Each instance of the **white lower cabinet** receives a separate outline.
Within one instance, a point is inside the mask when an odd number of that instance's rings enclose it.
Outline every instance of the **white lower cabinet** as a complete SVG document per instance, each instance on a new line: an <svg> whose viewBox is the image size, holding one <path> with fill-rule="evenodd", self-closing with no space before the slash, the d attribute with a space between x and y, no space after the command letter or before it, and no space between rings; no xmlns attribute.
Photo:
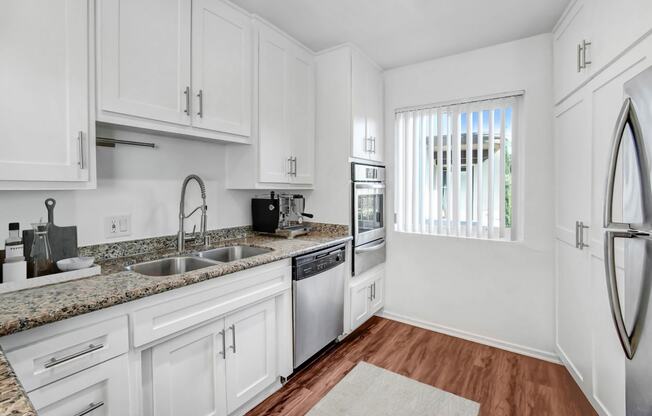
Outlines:
<svg viewBox="0 0 652 416"><path fill-rule="evenodd" d="M129 380L127 355L122 355L53 383L30 392L29 397L40 416L65 416L78 415L101 416L120 416L129 414Z"/></svg>
<svg viewBox="0 0 652 416"><path fill-rule="evenodd" d="M233 413L275 382L278 377L276 361L277 354L276 309L276 299L273 298L243 309L211 323L178 336L152 347L151 351L152 385L152 413L157 416L210 415L224 415Z"/></svg>
<svg viewBox="0 0 652 416"><path fill-rule="evenodd" d="M353 280L350 286L350 325L352 331L365 322L384 306L384 264L383 264L358 276Z"/></svg>
<svg viewBox="0 0 652 416"><path fill-rule="evenodd" d="M151 356L152 364L152 388L153 414L158 416L209 415L225 415L226 402L224 388L224 360L221 355L223 352L224 320L220 320L168 340L152 348Z"/></svg>

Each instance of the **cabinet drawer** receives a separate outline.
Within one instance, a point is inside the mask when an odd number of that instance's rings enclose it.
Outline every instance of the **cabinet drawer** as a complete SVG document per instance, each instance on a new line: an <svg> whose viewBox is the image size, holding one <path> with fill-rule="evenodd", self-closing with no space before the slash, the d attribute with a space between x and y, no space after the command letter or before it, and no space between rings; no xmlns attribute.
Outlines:
<svg viewBox="0 0 652 416"><path fill-rule="evenodd" d="M31 392L29 397L40 416L70 416L77 415L100 416L123 416L129 414L128 363L126 355L118 357Z"/></svg>
<svg viewBox="0 0 652 416"><path fill-rule="evenodd" d="M194 287L191 286L155 296L143 301L143 306L133 313L133 341L136 348L153 341L189 328L220 316L245 305L277 294L291 287L291 269L289 259L236 273L199 284Z"/></svg>
<svg viewBox="0 0 652 416"><path fill-rule="evenodd" d="M127 316L121 316L93 324L87 324L82 327L71 327L70 322L65 321L57 324L43 326L32 331L13 335L2 340L2 344L7 357L23 386L28 392L44 385L85 369L128 351L128 325Z"/></svg>

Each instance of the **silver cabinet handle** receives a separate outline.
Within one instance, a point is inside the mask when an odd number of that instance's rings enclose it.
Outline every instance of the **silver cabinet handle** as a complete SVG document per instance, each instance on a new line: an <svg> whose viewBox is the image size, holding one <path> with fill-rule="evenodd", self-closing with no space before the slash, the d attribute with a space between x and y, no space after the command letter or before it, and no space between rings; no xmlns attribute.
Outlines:
<svg viewBox="0 0 652 416"><path fill-rule="evenodd" d="M86 409L74 414L74 416L82 416L86 415L103 406L105 402L101 401L97 403L95 403L91 402Z"/></svg>
<svg viewBox="0 0 652 416"><path fill-rule="evenodd" d="M584 230L590 228L581 221L576 221L575 229L576 231L576 248L582 250L587 247L589 247L589 245L584 243Z"/></svg>
<svg viewBox="0 0 652 416"><path fill-rule="evenodd" d="M373 301L373 290L372 285L369 285L369 294L368 299L369 301Z"/></svg>
<svg viewBox="0 0 652 416"><path fill-rule="evenodd" d="M224 329L220 331L219 334L221 336L222 344L222 350L220 353L220 354L224 360L226 357L226 332Z"/></svg>
<svg viewBox="0 0 652 416"><path fill-rule="evenodd" d="M85 164L86 166L85 159L84 151L83 138L83 131L79 131L77 136L78 144L78 153L79 151L78 160L78 164L80 168L81 169L85 169Z"/></svg>
<svg viewBox="0 0 652 416"><path fill-rule="evenodd" d="M577 60L576 68L578 73L581 72L582 66L581 58L582 50L582 46L581 44L577 44L576 56Z"/></svg>
<svg viewBox="0 0 652 416"><path fill-rule="evenodd" d="M185 99L185 106L184 113L188 115L190 115L190 88L191 87L187 86L184 91Z"/></svg>
<svg viewBox="0 0 652 416"><path fill-rule="evenodd" d="M71 360L98 350L104 347L102 343L95 345L91 344L85 349L65 356L60 358L52 358L47 362L43 365L47 369L56 366Z"/></svg>
<svg viewBox="0 0 652 416"><path fill-rule="evenodd" d="M375 300L376 298L376 283L375 281L372 285L372 300Z"/></svg>
<svg viewBox="0 0 652 416"><path fill-rule="evenodd" d="M587 61L586 54L587 56L587 46L591 46L591 42L584 40L583 39L582 44L582 69L586 69L588 64L589 66L592 62L591 61Z"/></svg>
<svg viewBox="0 0 652 416"><path fill-rule="evenodd" d="M297 158L295 157L293 157L293 169L292 173L296 178L297 172Z"/></svg>
<svg viewBox="0 0 652 416"><path fill-rule="evenodd" d="M287 162L288 162L287 175L291 176L292 174L292 157L288 157Z"/></svg>
<svg viewBox="0 0 652 416"><path fill-rule="evenodd" d="M197 115L201 118L203 118L203 91L204 90L200 89L197 95L198 99L199 97L199 109L197 113Z"/></svg>
<svg viewBox="0 0 652 416"><path fill-rule="evenodd" d="M236 330L235 323L228 328L232 330L232 344L230 347L233 351L234 355L236 352Z"/></svg>

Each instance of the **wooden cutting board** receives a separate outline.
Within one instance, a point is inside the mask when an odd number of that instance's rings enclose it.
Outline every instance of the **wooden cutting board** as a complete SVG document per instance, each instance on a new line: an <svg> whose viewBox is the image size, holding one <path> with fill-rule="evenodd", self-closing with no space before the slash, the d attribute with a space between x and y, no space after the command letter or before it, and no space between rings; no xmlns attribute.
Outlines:
<svg viewBox="0 0 652 416"><path fill-rule="evenodd" d="M45 205L48 212L48 237L51 249L52 257L55 263L59 260L78 256L77 233L77 226L58 226L54 224L54 209L56 205L56 201L52 198L45 199ZM25 258L29 259L31 248L34 238L34 230L23 230L23 237Z"/></svg>

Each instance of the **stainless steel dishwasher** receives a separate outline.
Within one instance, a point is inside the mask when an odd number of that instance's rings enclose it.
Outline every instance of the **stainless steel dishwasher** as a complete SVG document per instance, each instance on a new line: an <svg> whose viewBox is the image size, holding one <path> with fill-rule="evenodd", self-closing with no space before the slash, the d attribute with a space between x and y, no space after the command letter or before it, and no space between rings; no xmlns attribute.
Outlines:
<svg viewBox="0 0 652 416"><path fill-rule="evenodd" d="M293 258L293 324L294 346L294 369L298 367L338 337L343 333L343 320L345 271L345 245L343 244Z"/></svg>

